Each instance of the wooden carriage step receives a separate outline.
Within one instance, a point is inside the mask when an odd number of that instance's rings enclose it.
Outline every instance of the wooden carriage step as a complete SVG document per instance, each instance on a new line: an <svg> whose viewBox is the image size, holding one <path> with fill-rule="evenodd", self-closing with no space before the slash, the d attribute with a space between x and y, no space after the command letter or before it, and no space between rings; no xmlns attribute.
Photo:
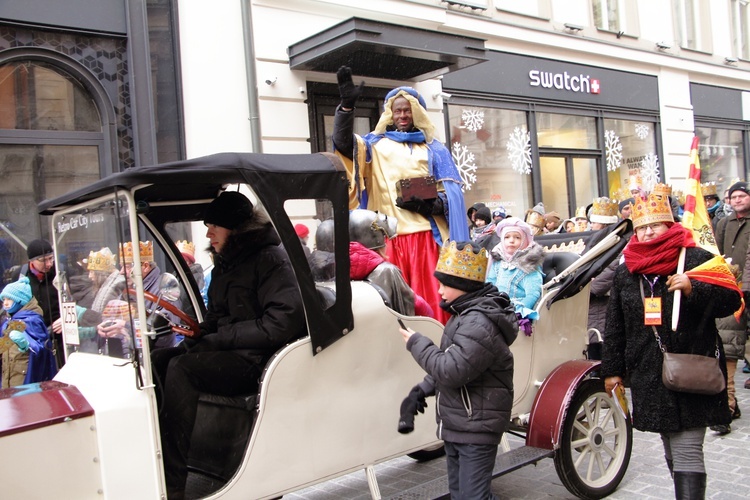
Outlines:
<svg viewBox="0 0 750 500"><path fill-rule="evenodd" d="M500 476L518 469L527 465L534 464L543 459L554 457L554 450L540 448L529 446L523 446L497 456L493 472L493 479ZM438 478L390 497L393 500L402 500L449 499L448 479L446 474Z"/></svg>

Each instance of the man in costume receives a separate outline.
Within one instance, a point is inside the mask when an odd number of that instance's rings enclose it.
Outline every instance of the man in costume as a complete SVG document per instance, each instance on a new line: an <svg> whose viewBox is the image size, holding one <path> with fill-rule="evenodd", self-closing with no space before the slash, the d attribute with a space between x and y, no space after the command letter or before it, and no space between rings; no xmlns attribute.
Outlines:
<svg viewBox="0 0 750 500"><path fill-rule="evenodd" d="M333 138L334 148L346 165L350 183L350 208L368 209L398 219L398 237L388 241L388 260L400 268L406 281L414 291L425 299L443 322L449 317L439 306L438 284L432 273L437 262L440 248L445 240L468 241L469 237L465 216L466 210L461 189L462 183L458 170L448 149L435 138L435 126L428 117L424 98L412 87L399 87L390 91L385 98L384 110L374 131L362 137L353 133L354 115L353 111L363 84L354 86L350 67L341 67L337 73L341 99L335 115ZM436 197L426 199L410 195L406 200L398 196L397 183L403 179L423 178L431 175L439 183Z"/></svg>

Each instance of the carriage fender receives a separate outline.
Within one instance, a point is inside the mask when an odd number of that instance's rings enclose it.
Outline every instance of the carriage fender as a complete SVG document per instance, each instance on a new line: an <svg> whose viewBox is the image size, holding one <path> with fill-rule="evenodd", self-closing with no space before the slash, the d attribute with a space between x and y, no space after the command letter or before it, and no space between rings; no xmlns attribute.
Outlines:
<svg viewBox="0 0 750 500"><path fill-rule="evenodd" d="M569 406L578 386L590 373L598 369L601 361L587 360L572 360L564 363L556 367L544 380L534 400L530 414L529 425L526 440L526 445L546 449L558 449L564 420Z"/></svg>

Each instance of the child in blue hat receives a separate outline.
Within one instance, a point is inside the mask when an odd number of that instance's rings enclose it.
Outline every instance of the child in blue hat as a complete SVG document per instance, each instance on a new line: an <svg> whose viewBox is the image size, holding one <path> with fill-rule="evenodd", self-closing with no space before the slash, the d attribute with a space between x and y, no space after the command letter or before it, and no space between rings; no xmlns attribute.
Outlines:
<svg viewBox="0 0 750 500"><path fill-rule="evenodd" d="M22 275L19 280L6 285L0 293L4 310L9 314L0 327L0 353L2 353L2 388L50 380L56 373L56 365L51 351L44 346L49 337L43 318L42 310L33 295L28 277Z"/></svg>

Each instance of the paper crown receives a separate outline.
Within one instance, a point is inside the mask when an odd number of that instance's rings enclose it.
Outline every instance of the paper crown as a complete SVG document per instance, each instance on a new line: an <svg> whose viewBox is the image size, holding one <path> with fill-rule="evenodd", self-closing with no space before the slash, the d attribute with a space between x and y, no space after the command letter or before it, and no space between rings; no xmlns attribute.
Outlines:
<svg viewBox="0 0 750 500"><path fill-rule="evenodd" d="M669 185L662 183L655 184L652 190L651 194L658 196L666 197L671 196L672 192L672 187Z"/></svg>
<svg viewBox="0 0 750 500"><path fill-rule="evenodd" d="M586 209L587 208L583 206L576 208L575 214L575 218L578 219L587 219Z"/></svg>
<svg viewBox="0 0 750 500"><path fill-rule="evenodd" d="M184 240L180 240L174 243L178 250L182 253L188 254L194 257L195 253L195 248L194 243Z"/></svg>
<svg viewBox="0 0 750 500"><path fill-rule="evenodd" d="M710 196L718 197L717 188L715 182L709 182L701 184L701 193L703 197Z"/></svg>
<svg viewBox="0 0 750 500"><path fill-rule="evenodd" d="M440 254L436 268L436 272L444 273L444 274L455 277L483 283L486 275L488 262L488 255L486 250L482 248L479 253L474 253L471 245L467 244L462 250L458 250L457 246L455 241L451 241L449 245L444 245L441 249Z"/></svg>
<svg viewBox="0 0 750 500"><path fill-rule="evenodd" d="M652 192L645 198L636 195L631 217L634 229L648 224L662 222L674 222L673 216L669 201L667 197L662 195L658 195Z"/></svg>
<svg viewBox="0 0 750 500"><path fill-rule="evenodd" d="M527 210L526 215L525 222L531 226L533 231L534 235L538 234L542 232L544 228L546 223L544 214L536 210L538 206L533 209Z"/></svg>
<svg viewBox="0 0 750 500"><path fill-rule="evenodd" d="M610 194L610 199L615 200L624 200L629 198L632 196L630 191L626 188L625 187L621 187L621 188L615 191L611 191Z"/></svg>
<svg viewBox="0 0 750 500"><path fill-rule="evenodd" d="M594 198L589 218L591 222L606 224L612 224L618 222L618 211L619 207L617 202L605 197Z"/></svg>
<svg viewBox="0 0 750 500"><path fill-rule="evenodd" d="M641 175L631 175L628 180L628 188L631 192L634 190L639 190L643 188L643 181Z"/></svg>
<svg viewBox="0 0 750 500"><path fill-rule="evenodd" d="M115 268L115 256L107 246L97 252L91 251L86 261L87 270L92 271L112 272Z"/></svg>
<svg viewBox="0 0 750 500"><path fill-rule="evenodd" d="M152 262L154 257L153 244L149 240L144 242L139 242L139 254L142 262ZM127 242L120 245L120 259L123 264L133 264L133 249L132 242Z"/></svg>
<svg viewBox="0 0 750 500"><path fill-rule="evenodd" d="M677 190L673 190L672 193L672 197L677 199L678 202L680 206L684 206L686 200L686 196L684 192Z"/></svg>

